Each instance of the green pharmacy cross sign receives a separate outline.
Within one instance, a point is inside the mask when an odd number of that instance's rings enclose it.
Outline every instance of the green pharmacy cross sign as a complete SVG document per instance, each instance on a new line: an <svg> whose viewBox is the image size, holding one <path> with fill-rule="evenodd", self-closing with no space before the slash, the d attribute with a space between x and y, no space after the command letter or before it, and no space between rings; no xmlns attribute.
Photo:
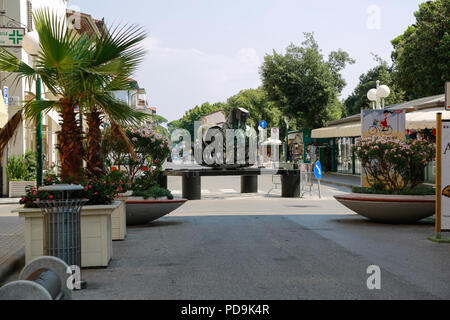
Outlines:
<svg viewBox="0 0 450 320"><path fill-rule="evenodd" d="M22 41L25 34L25 29L23 28L0 28L0 46L3 47L22 47Z"/></svg>

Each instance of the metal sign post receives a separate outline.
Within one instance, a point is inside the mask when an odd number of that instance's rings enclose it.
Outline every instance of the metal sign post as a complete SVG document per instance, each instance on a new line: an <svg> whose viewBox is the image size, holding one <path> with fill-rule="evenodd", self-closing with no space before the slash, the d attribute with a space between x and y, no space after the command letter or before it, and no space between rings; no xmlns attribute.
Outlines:
<svg viewBox="0 0 450 320"><path fill-rule="evenodd" d="M450 111L450 82L446 82L445 89L445 107L447 111Z"/></svg>
<svg viewBox="0 0 450 320"><path fill-rule="evenodd" d="M317 177L318 183L319 195L319 199L321 199L321 180L323 176L322 169L322 167L320 161L317 161L314 168L314 172L316 179Z"/></svg>

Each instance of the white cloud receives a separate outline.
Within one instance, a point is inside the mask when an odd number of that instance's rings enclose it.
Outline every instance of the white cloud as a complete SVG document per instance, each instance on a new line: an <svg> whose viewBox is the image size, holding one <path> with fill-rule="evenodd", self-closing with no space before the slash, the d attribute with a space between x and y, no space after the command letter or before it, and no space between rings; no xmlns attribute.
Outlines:
<svg viewBox="0 0 450 320"><path fill-rule="evenodd" d="M158 107L158 113L172 120L181 117L185 111L197 105L207 101L211 103L225 100L243 89L254 88L260 85L259 67L262 62L254 48L242 48L230 56L205 52L194 48L172 48L165 46L156 38L146 40L145 45L148 52L146 59L137 76L141 86L145 86L149 93L150 105Z"/></svg>

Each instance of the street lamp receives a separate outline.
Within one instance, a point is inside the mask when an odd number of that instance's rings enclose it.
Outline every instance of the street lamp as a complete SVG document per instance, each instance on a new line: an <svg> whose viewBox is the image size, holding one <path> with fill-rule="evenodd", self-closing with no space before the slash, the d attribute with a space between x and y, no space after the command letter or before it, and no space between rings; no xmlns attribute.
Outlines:
<svg viewBox="0 0 450 320"><path fill-rule="evenodd" d="M385 85L380 85L380 81L377 81L377 88L371 89L367 94L368 99L373 103L373 109L384 109L385 107L385 99L390 96L391 91L389 87Z"/></svg>
<svg viewBox="0 0 450 320"><path fill-rule="evenodd" d="M43 150L42 127L42 112L37 116L36 123L36 138L37 160L37 185L38 187L42 186L43 182ZM24 49L28 55L32 56L35 64L36 57L38 56L40 49L40 44L39 35L36 31L32 31L27 33L24 37L22 43ZM41 78L37 75L36 86L36 100L39 101L42 99L42 91Z"/></svg>
<svg viewBox="0 0 450 320"><path fill-rule="evenodd" d="M286 138L285 151L285 155L286 163L288 162L289 152L289 133L290 121L288 117L287 116L283 118L286 124Z"/></svg>

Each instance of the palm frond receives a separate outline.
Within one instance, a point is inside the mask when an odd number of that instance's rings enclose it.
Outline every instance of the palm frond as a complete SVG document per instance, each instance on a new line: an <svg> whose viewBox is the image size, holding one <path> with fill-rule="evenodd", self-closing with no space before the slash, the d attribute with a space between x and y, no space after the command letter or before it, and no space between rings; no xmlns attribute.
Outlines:
<svg viewBox="0 0 450 320"><path fill-rule="evenodd" d="M26 103L24 107L24 113L26 118L29 119L37 119L39 115L43 114L42 113L46 114L58 104L56 101L32 100L31 100Z"/></svg>
<svg viewBox="0 0 450 320"><path fill-rule="evenodd" d="M4 149L8 144L9 142L15 135L19 126L23 119L22 111L18 111L8 122L0 131L0 156L2 156Z"/></svg>

